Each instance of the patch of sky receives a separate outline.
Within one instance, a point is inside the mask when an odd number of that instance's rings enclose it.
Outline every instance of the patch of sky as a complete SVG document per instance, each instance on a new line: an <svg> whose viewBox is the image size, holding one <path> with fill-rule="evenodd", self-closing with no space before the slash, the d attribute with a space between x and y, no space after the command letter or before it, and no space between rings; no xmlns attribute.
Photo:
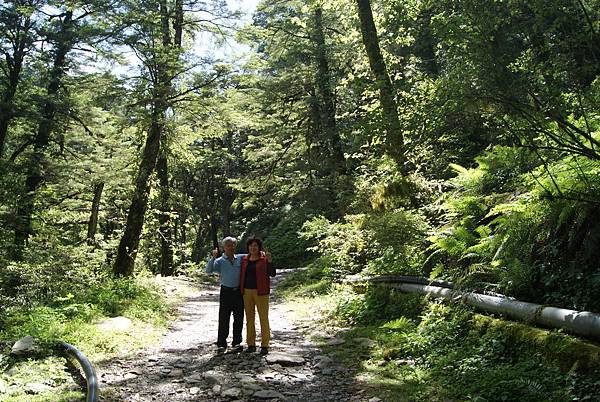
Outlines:
<svg viewBox="0 0 600 402"><path fill-rule="evenodd" d="M230 34L223 36L205 32L201 32L197 34L187 56L197 61L197 68L200 69L215 62L219 62L235 64L242 64L246 54L250 51L249 47L236 41L234 33L238 29L252 20L252 15L256 9L259 0L226 0L227 8L233 12L237 12L237 17L227 21L222 20L218 22ZM115 50L119 57L104 57L91 50L81 53L79 57L85 57L85 63L78 68L82 72L91 72L108 71L125 79L140 75L141 59L129 48L123 46ZM209 20L212 16L207 12L206 15L196 15L196 18Z"/></svg>

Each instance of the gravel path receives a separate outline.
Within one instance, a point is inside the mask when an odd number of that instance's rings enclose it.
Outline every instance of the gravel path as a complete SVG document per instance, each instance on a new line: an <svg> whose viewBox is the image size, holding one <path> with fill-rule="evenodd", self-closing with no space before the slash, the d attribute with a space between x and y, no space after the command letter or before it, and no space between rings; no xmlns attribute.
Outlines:
<svg viewBox="0 0 600 402"><path fill-rule="evenodd" d="M352 370L336 364L331 357L324 354L289 320L285 305L272 296L270 308L270 318L272 337L270 353L266 357L248 353L217 355L214 343L217 331L218 291L217 286L195 285L197 290L180 306L178 319L173 323L169 331L155 348L144 350L133 356L107 362L96 368L100 383L100 393L102 401L262 401L366 401L377 402L381 399L368 397L355 381Z"/></svg>

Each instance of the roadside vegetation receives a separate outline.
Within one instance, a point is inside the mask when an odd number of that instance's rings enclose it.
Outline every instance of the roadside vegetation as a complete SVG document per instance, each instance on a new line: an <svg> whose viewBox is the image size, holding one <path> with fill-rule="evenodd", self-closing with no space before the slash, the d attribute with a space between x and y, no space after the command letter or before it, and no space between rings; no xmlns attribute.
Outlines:
<svg viewBox="0 0 600 402"><path fill-rule="evenodd" d="M310 274L302 273L284 283L286 300L296 311L295 319L309 327L315 341L320 344L323 350L347 366L357 369L356 379L385 401L566 401L594 401L600 391L600 346L590 341L579 339L561 332L532 327L526 324L481 314L466 306L417 295L404 294L381 287L370 287L358 293L349 285L322 286L320 279L309 280ZM331 338L324 338L321 334L333 328L337 328L334 337L345 342L331 345Z"/></svg>
<svg viewBox="0 0 600 402"><path fill-rule="evenodd" d="M69 363L56 345L59 339L75 346L96 365L116 357L126 355L138 349L152 345L159 339L174 316L173 306L186 295L186 286L173 286L171 279L144 275L124 280L81 269L70 272L68 281L63 280L65 273L60 271L62 264L24 267L22 263L12 274L28 272L29 276L11 277L5 272L1 275L3 280L21 284L12 290L15 297L7 295L0 320L0 382L0 399L12 401L69 401L80 400L84 397L85 385L77 382L79 368L77 362ZM31 336L35 339L33 349L19 356L11 354L13 343L25 336ZM122 318L126 324L111 324L116 316Z"/></svg>

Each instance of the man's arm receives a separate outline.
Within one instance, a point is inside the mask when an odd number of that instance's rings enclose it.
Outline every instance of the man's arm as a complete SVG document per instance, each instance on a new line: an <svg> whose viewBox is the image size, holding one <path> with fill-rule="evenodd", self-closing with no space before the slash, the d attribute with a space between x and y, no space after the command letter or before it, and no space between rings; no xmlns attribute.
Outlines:
<svg viewBox="0 0 600 402"><path fill-rule="evenodd" d="M215 260L212 256L211 257L208 261L206 266L204 270L205 273L212 273L214 272Z"/></svg>
<svg viewBox="0 0 600 402"><path fill-rule="evenodd" d="M215 250L213 250L211 258L208 261L204 271L207 273L215 273L215 272L220 274L220 265L216 258L215 254Z"/></svg>

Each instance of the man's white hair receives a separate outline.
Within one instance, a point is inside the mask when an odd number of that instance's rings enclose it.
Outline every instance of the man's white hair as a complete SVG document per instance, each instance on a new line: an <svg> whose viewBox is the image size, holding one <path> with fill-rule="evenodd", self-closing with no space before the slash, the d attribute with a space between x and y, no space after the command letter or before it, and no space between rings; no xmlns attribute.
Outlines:
<svg viewBox="0 0 600 402"><path fill-rule="evenodd" d="M222 244L224 246L227 244L237 244L237 240L236 238L231 236L228 236L224 238L223 237Z"/></svg>

